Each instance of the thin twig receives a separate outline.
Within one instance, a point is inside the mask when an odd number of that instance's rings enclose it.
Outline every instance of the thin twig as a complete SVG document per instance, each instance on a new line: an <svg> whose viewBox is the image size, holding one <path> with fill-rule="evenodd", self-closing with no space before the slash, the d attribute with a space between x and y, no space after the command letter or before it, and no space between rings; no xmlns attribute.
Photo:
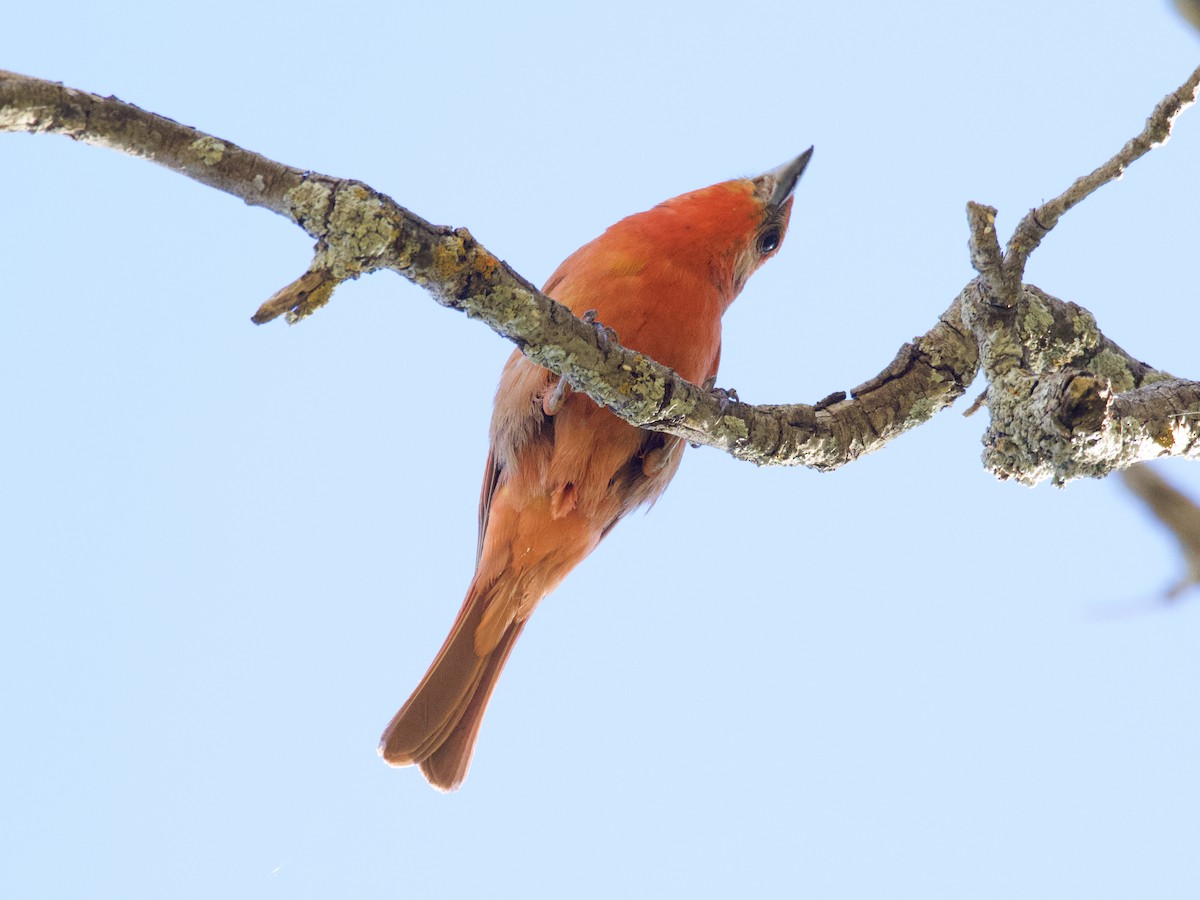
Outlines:
<svg viewBox="0 0 1200 900"><path fill-rule="evenodd" d="M1016 304L1019 282L1013 284L1009 278L995 227L997 210L993 207L968 201L967 210L969 233L969 243L972 265L982 278L985 294L992 303L1009 309Z"/></svg>
<svg viewBox="0 0 1200 900"><path fill-rule="evenodd" d="M1195 101L1200 87L1200 66L1180 87L1162 100L1148 119L1142 132L1127 142L1119 152L1092 172L1079 178L1063 193L1033 209L1020 221L1008 243L1005 255L1005 265L1012 283L1021 284L1029 256L1066 212L1102 186L1121 177L1127 167L1149 151L1167 142L1176 118Z"/></svg>

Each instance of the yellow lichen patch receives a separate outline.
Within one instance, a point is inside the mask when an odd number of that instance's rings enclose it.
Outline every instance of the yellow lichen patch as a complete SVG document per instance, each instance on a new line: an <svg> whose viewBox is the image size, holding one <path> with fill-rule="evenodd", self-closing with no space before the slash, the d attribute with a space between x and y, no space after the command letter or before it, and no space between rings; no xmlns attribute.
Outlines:
<svg viewBox="0 0 1200 900"><path fill-rule="evenodd" d="M498 267L498 260L489 253L479 252L475 254L474 260L475 270L486 280L490 280L494 277Z"/></svg>
<svg viewBox="0 0 1200 900"><path fill-rule="evenodd" d="M730 416L723 416L720 422L721 429L726 432L736 440L740 441L745 440L749 437L749 433L746 424L740 419Z"/></svg>
<svg viewBox="0 0 1200 900"><path fill-rule="evenodd" d="M397 239L398 231L384 213L381 200L362 186L353 184L338 192L328 219L328 239L335 252L329 266L338 280L359 275L372 269L376 260L385 253Z"/></svg>
<svg viewBox="0 0 1200 900"><path fill-rule="evenodd" d="M1157 444L1167 450L1173 449L1175 442L1175 438L1174 429L1169 425L1163 425L1165 426L1152 435L1152 440Z"/></svg>
<svg viewBox="0 0 1200 900"><path fill-rule="evenodd" d="M1105 382L1085 375L1081 375L1072 379L1068 384L1065 394L1067 401L1073 404L1078 404L1091 395L1100 393L1104 386Z"/></svg>
<svg viewBox="0 0 1200 900"><path fill-rule="evenodd" d="M436 283L444 283L451 280L458 272L465 257L463 240L456 235L450 235L435 243L432 248L431 278Z"/></svg>
<svg viewBox="0 0 1200 900"><path fill-rule="evenodd" d="M1107 379L1099 379L1084 374L1071 379L1064 393L1064 406L1071 418L1071 426L1076 433L1090 433L1100 428L1103 422L1108 400L1111 396L1111 390Z"/></svg>
<svg viewBox="0 0 1200 900"><path fill-rule="evenodd" d="M224 143L210 136L204 136L191 143L190 148L199 158L204 165L210 166L215 165L222 161L227 148Z"/></svg>
<svg viewBox="0 0 1200 900"><path fill-rule="evenodd" d="M328 185L315 179L304 181L287 192L285 199L296 221L302 224L305 220L321 218L328 207L331 191Z"/></svg>
<svg viewBox="0 0 1200 900"><path fill-rule="evenodd" d="M1180 416L1174 417L1168 427L1170 429L1169 436L1161 435L1155 435L1156 442L1168 449L1187 446L1195 439L1192 424L1187 420L1190 418L1194 419L1196 413L1187 413Z"/></svg>

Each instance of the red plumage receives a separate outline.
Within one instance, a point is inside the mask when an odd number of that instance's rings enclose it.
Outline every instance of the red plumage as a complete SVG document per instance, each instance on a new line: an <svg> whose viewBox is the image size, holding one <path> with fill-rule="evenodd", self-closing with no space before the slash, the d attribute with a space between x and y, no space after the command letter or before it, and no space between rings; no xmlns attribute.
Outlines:
<svg viewBox="0 0 1200 900"><path fill-rule="evenodd" d="M507 360L496 396L480 508L477 568L454 626L423 680L383 733L379 753L391 765L418 764L431 785L451 791L465 779L482 716L501 669L532 610L626 513L660 496L678 468L684 445L677 437L635 429L584 395L568 391L554 399L558 378L516 352ZM812 150L758 178L729 181L683 195L621 221L566 258L542 290L580 315L596 309L598 322L614 330L621 344L650 356L697 385L716 374L721 349L721 317L755 269L778 250L789 220L792 191Z"/></svg>

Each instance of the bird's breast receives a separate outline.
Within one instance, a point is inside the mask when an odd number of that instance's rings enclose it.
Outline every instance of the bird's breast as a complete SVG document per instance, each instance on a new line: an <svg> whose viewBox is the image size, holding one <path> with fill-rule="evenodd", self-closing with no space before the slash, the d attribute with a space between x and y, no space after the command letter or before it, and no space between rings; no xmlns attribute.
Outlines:
<svg viewBox="0 0 1200 900"><path fill-rule="evenodd" d="M626 256L618 256L602 265L586 266L548 281L547 292L580 316L595 309L597 322L614 330L620 343L673 369L687 380L697 384L713 373L721 343L721 314L725 305L718 289L705 274L672 264L669 260L640 261ZM589 278L590 268L598 268L605 274Z"/></svg>

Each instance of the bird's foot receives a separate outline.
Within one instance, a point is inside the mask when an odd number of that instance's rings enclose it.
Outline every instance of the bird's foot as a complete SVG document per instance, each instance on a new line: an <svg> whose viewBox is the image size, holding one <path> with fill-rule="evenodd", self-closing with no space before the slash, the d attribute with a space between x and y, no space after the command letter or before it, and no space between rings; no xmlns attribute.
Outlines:
<svg viewBox="0 0 1200 900"><path fill-rule="evenodd" d="M598 343L602 349L608 349L610 342L616 343L618 339L615 330L604 324L596 321L598 313L597 309L588 309L581 317L582 321L593 326L597 333L598 337Z"/></svg>
<svg viewBox="0 0 1200 900"><path fill-rule="evenodd" d="M718 388L715 386L716 380L716 376L711 376L702 383L702 388L715 396L718 400L720 404L720 409L723 414L731 402L741 402L736 390L731 388L730 389Z"/></svg>
<svg viewBox="0 0 1200 900"><path fill-rule="evenodd" d="M560 376L557 384L552 392L543 394L542 401L542 405L543 411L546 416L553 416L558 413L569 392L570 388L566 378L564 376Z"/></svg>

